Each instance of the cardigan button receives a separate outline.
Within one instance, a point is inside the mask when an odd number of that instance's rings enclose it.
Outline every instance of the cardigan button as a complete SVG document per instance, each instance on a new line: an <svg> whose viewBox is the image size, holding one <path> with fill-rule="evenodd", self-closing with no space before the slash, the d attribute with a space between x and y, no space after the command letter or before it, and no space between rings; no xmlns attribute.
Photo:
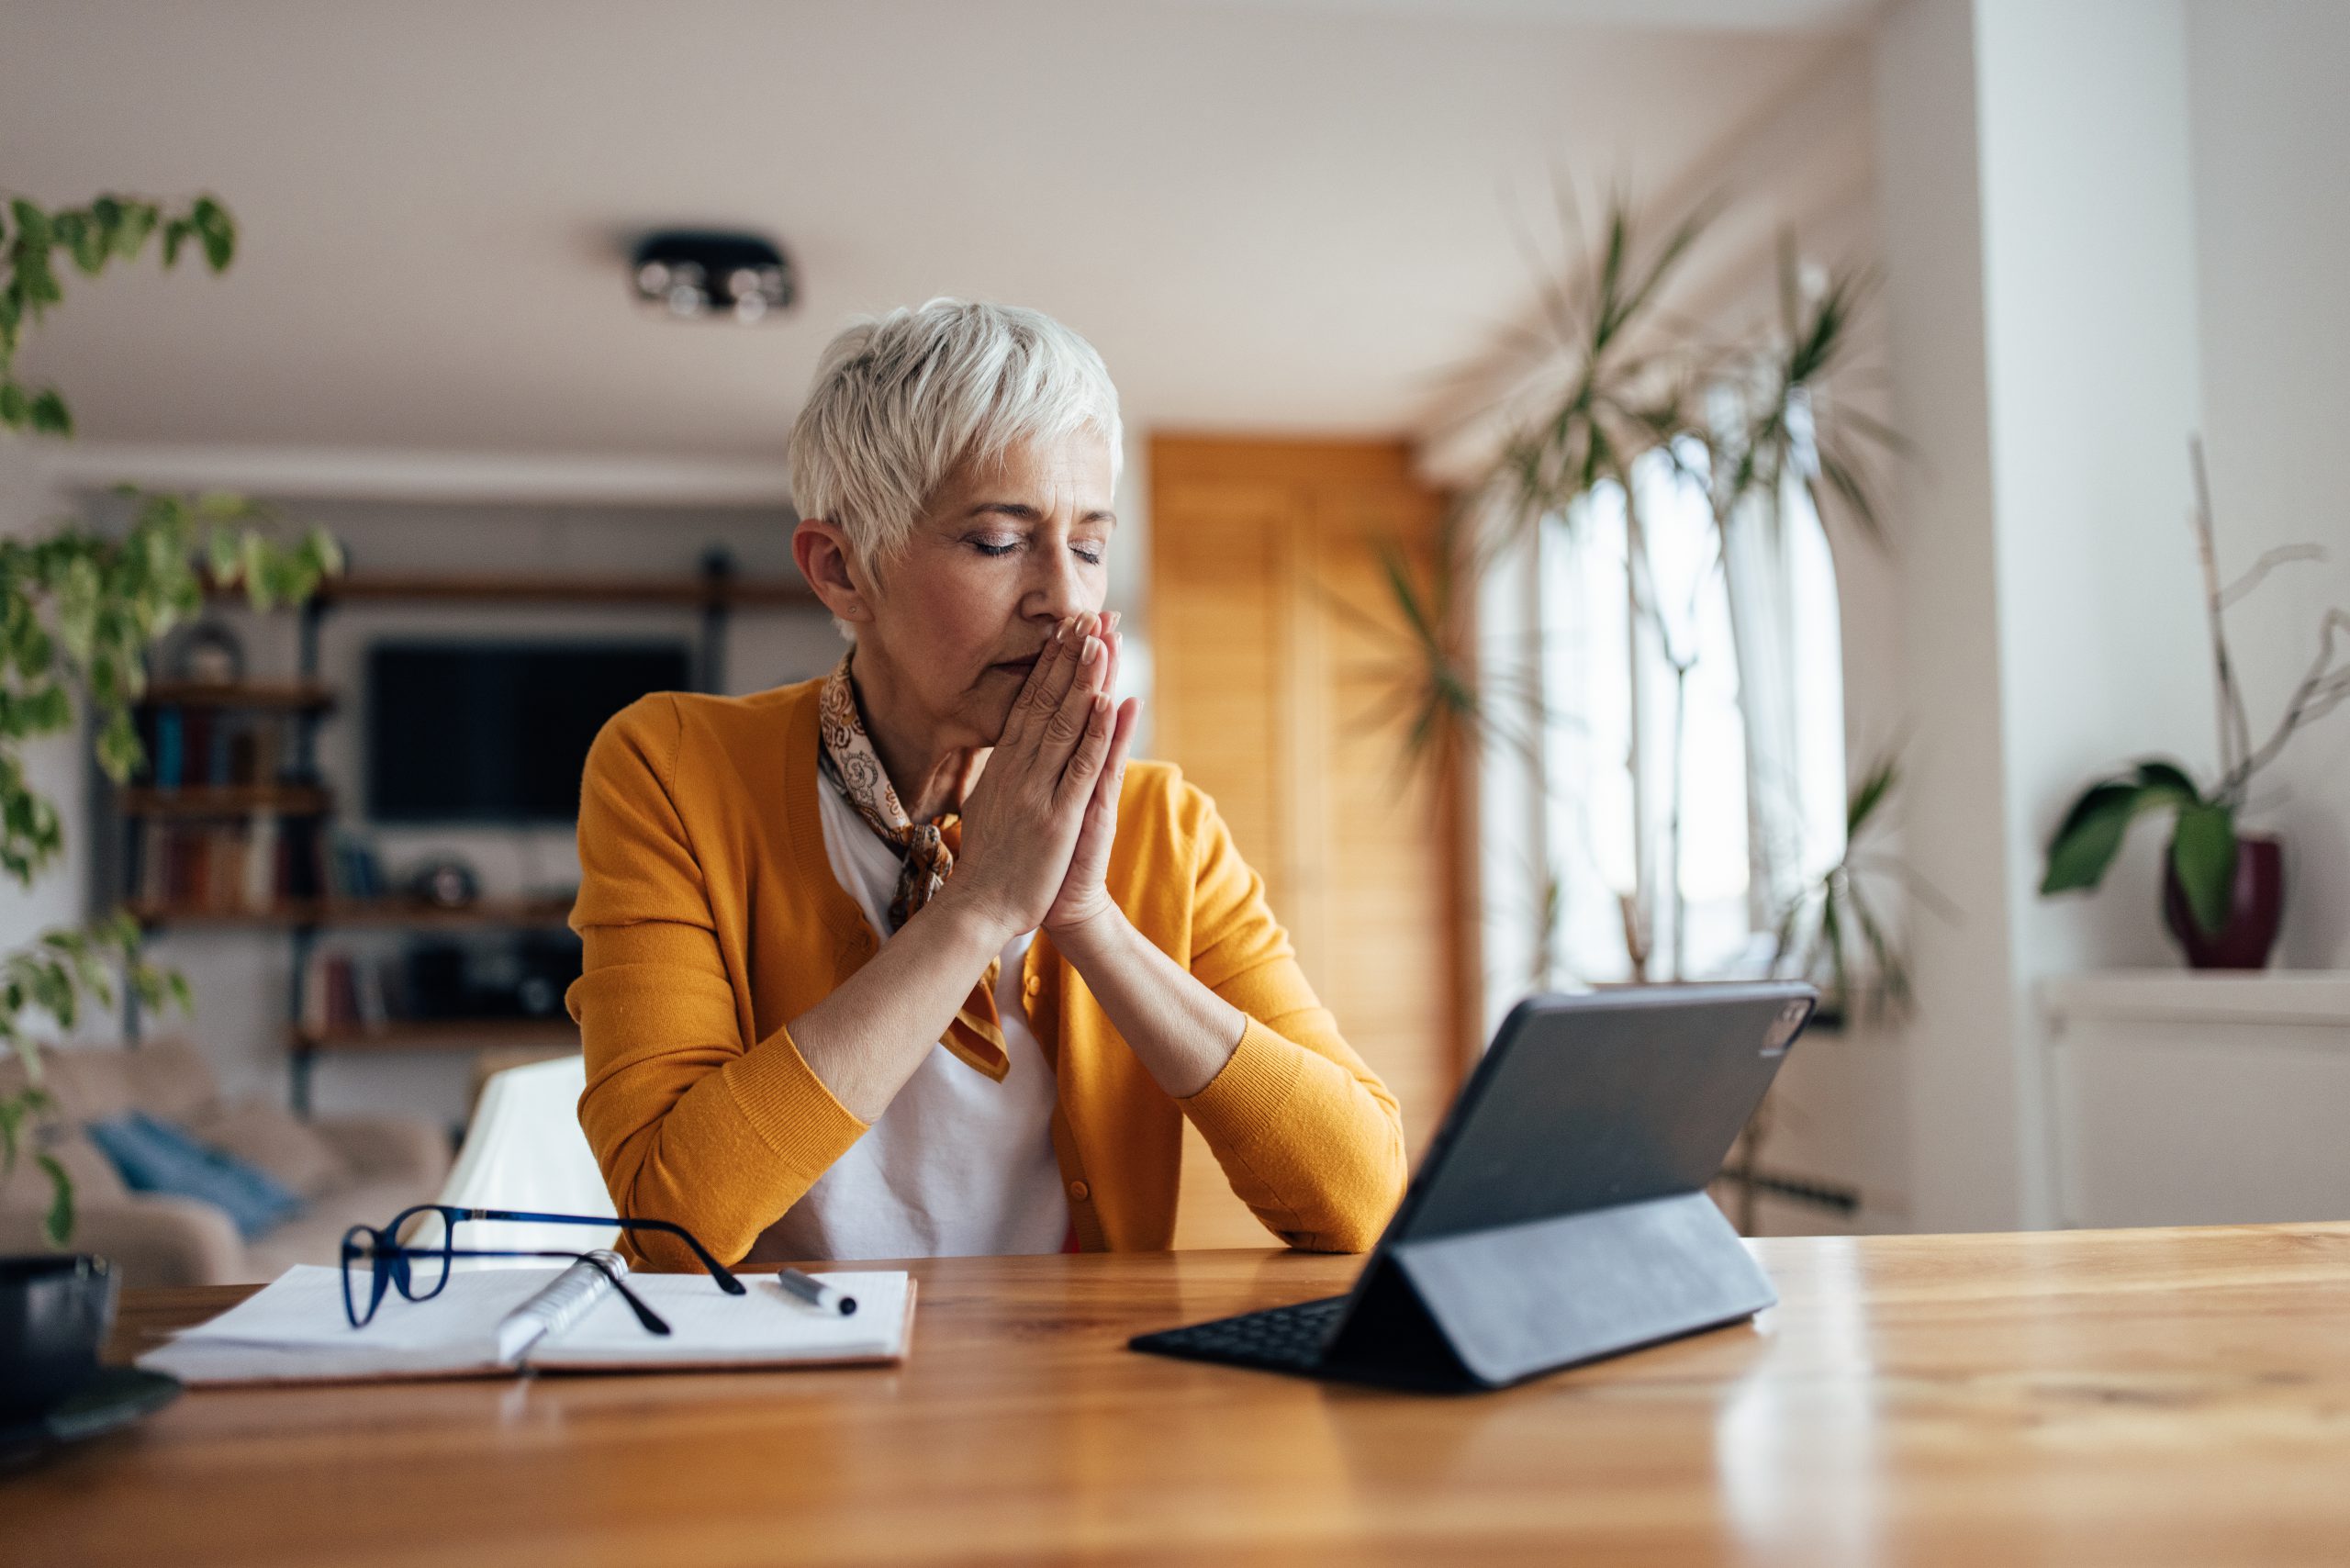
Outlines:
<svg viewBox="0 0 2350 1568"><path fill-rule="evenodd" d="M1041 977L1032 974L1025 977L1024 980L1024 991L1029 997L1035 997L1040 993L1042 987Z"/></svg>
<svg viewBox="0 0 2350 1568"><path fill-rule="evenodd" d="M1081 1202L1090 1197L1090 1186L1084 1180L1078 1180L1070 1182L1069 1189L1069 1194L1073 1199Z"/></svg>

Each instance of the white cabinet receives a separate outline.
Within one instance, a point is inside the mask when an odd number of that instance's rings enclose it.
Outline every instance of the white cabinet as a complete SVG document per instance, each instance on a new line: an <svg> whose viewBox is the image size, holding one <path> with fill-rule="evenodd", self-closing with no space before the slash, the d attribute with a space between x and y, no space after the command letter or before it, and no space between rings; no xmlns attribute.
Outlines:
<svg viewBox="0 0 2350 1568"><path fill-rule="evenodd" d="M2078 1227L2350 1218L2350 972L2279 971L2248 974L2148 970L2065 976L2044 982L2041 997L2050 1018L2049 1103L2060 1219Z"/></svg>

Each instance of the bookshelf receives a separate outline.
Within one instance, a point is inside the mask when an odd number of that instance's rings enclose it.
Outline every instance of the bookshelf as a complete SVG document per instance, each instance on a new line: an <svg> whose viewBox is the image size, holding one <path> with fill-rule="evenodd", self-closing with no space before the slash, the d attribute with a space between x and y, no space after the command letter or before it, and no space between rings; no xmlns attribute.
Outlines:
<svg viewBox="0 0 2350 1568"><path fill-rule="evenodd" d="M330 806L330 797L322 788L230 783L193 785L166 789L151 786L133 786L123 790L119 810L129 817L243 815L263 811L299 815L324 813Z"/></svg>
<svg viewBox="0 0 2350 1568"><path fill-rule="evenodd" d="M323 684L312 681L234 683L227 685L184 681L151 681L145 700L149 704L171 704L187 708L236 708L323 712L334 707L334 694Z"/></svg>
<svg viewBox="0 0 2350 1568"><path fill-rule="evenodd" d="M553 1020L527 1019L410 1020L378 1027L358 1026L316 1031L297 1025L295 1036L313 1050L364 1051L453 1047L466 1049L517 1046L556 1046L575 1042L577 1029L565 1018Z"/></svg>
<svg viewBox="0 0 2350 1568"><path fill-rule="evenodd" d="M197 924L276 928L308 924L322 928L395 927L461 927L563 924L568 918L569 902L551 900L485 898L459 908L437 905L410 898L381 897L371 899L337 898L283 900L262 909L212 909L192 904L174 904L136 898L124 901L124 907L144 924Z"/></svg>
<svg viewBox="0 0 2350 1568"><path fill-rule="evenodd" d="M671 579L500 575L354 574L332 580L299 610L297 678L223 684L151 681L136 710L151 764L146 777L117 790L97 778L114 851L97 870L106 900L128 910L148 938L173 927L250 933L287 939L292 959L285 1012L290 1104L307 1115L316 1064L321 1055L563 1046L577 1038L566 1016L401 1016L389 959L320 946L335 931L547 930L566 926L570 899L487 897L448 907L392 892L362 842L336 828L337 794L316 767L318 727L340 713L341 694L319 678L319 641L324 620L340 605L398 601L487 606L499 603L668 605L699 611L695 685L723 690L722 640L727 617L737 610L804 610L818 603L800 582L737 579L722 555L710 556L699 576ZM137 996L124 986L124 1036L135 1043L140 1033ZM207 584L214 599L241 599L242 589Z"/></svg>

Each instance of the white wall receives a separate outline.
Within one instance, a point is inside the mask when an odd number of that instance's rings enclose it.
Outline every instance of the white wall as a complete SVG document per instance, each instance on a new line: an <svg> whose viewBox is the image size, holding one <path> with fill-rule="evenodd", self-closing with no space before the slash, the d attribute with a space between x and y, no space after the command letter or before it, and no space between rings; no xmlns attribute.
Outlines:
<svg viewBox="0 0 2350 1568"><path fill-rule="evenodd" d="M1916 741L1905 826L1912 861L1960 907L1961 926L1916 926L1919 1014L1912 1036L1909 1128L1915 1223L1929 1229L2040 1224L2049 1216L2038 977L2088 966L2169 962L2155 912L2154 834L2146 834L2097 899L2043 902L2036 894L2042 844L2072 796L2097 774L2151 751L2209 764L2195 712L2201 684L2193 556L2185 530L2187 437L2199 420L2193 198L2187 155L2185 15L2175 0L1909 0L1884 18L1878 53L1881 170L1898 423L1920 445L1905 520L1907 662Z"/></svg>
<svg viewBox="0 0 2350 1568"><path fill-rule="evenodd" d="M2185 17L2177 0L1986 0L1976 7L1990 406L2009 828L2008 855L2018 976L2177 961L2158 920L2160 834L2144 831L2094 899L2042 900L2036 893L2046 840L2084 783L2148 752L2170 754L2207 777L2216 758L2200 702L2208 691L2199 580L2187 520L2191 492L2187 441L2199 424L2193 198L2188 153Z"/></svg>
<svg viewBox="0 0 2350 1568"><path fill-rule="evenodd" d="M2176 756L2208 774L2210 748L2194 717L2204 685L2196 565L2184 519L2191 492L2185 442L2199 423L2193 198L2187 151L2186 27L2177 0L1978 0L1975 30L2007 833L2005 847L2019 1162L2010 1223L2045 1224L2054 1216L2047 1166L2046 1025L2036 991L2041 977L2088 969L2176 963L2158 919L2160 832L2143 832L2096 896L2044 900L2037 892L2045 842L2087 781L2149 752ZM1921 1178L1954 1213L1975 1213L1971 1152L1953 1167ZM1948 1106L1921 1101L1916 1112L1948 1131Z"/></svg>
<svg viewBox="0 0 2350 1568"><path fill-rule="evenodd" d="M2188 0L2188 34L2205 418L2222 567L2238 571L2276 545L2319 541L2332 551L2330 563L2287 568L2231 616L2232 643L2246 687L2256 740L2273 725L2285 697L2314 655L2317 622L2325 606L2350 607L2350 495L2340 481L2342 432L2350 427L2350 98L2342 82L2350 59L2350 8L2333 0ZM2281 833L2288 854L2287 917L2278 962L2289 968L2350 968L2350 710L2303 732L2255 790L2249 823Z"/></svg>
<svg viewBox="0 0 2350 1568"><path fill-rule="evenodd" d="M1956 924L1912 922L1917 1015L1908 1032L1909 1102L1879 1110L1908 1131L1912 1214L1927 1224L1996 1224L2015 1208L2015 1064L2005 1019L2009 998L2002 747L1998 702L1996 567L1991 530L1991 485L1972 15L1964 3L1911 0L1886 16L1877 40L1879 182L1895 420L1914 446L1896 509L1908 733L1900 812L1908 861L1961 912ZM1967 1164L1999 1174L1996 1190L1959 1213L1951 1194L1964 1186L1936 1176ZM1912 1106L1946 1105L1948 1118L1914 1114Z"/></svg>

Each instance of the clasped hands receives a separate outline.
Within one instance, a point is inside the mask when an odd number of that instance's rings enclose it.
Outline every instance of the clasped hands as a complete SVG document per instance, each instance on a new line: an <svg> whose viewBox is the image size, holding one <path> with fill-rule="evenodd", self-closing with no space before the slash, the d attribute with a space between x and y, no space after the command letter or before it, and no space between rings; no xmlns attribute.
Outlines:
<svg viewBox="0 0 2350 1568"><path fill-rule="evenodd" d="M1103 880L1116 826L1119 796L1141 700L1112 700L1120 642L1116 615L1093 612L1066 619L1040 651L979 779L962 803L962 832L956 865L939 899L964 905L1002 933L1002 941L1037 927L1064 939L1117 913Z"/></svg>
<svg viewBox="0 0 2350 1568"><path fill-rule="evenodd" d="M1063 622L1040 652L976 781L966 790L956 864L944 887L854 976L788 1025L802 1058L845 1109L868 1124L882 1114L967 997L973 979L1015 935L1042 928L1059 956L1079 971L1109 1023L1166 1093L1179 1100L1201 1093L1230 1060L1246 1031L1248 1019L1136 928L1109 897L1104 879L1117 824L1120 792L1140 700L1111 701L1119 643L1115 617L1088 613Z"/></svg>

